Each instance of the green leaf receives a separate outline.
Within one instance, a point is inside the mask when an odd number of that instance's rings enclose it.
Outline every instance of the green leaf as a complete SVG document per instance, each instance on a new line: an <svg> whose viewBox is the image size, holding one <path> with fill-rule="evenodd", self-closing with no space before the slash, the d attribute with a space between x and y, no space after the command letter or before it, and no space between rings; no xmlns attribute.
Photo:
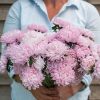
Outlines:
<svg viewBox="0 0 100 100"><path fill-rule="evenodd" d="M60 26L55 24L52 28L53 31L56 32L64 27L60 27Z"/></svg>
<svg viewBox="0 0 100 100"><path fill-rule="evenodd" d="M43 85L48 88L54 88L55 87L54 83L54 79L53 81L52 78L50 74L46 74L45 76L45 80L43 81Z"/></svg>
<svg viewBox="0 0 100 100"><path fill-rule="evenodd" d="M29 65L32 66L33 62L33 57L30 57L29 60Z"/></svg>
<svg viewBox="0 0 100 100"><path fill-rule="evenodd" d="M9 73L12 65L13 67L13 64L11 60L9 59L8 58L7 66L7 70Z"/></svg>

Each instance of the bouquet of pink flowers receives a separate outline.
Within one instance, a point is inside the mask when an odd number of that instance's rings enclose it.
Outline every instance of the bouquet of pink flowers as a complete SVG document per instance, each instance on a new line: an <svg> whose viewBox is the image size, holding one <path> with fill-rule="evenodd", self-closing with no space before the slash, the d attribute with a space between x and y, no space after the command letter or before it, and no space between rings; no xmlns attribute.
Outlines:
<svg viewBox="0 0 100 100"><path fill-rule="evenodd" d="M100 52L99 48L100 46L94 42L94 37L93 33L88 30L79 28L71 24L60 19L55 19L54 21L54 25L52 28L52 32L49 32L44 26L36 25L32 25L28 26L27 30L25 31L16 30L5 33L1 36L1 42L6 44L6 48L1 56L0 65L0 72L2 73L6 71L6 69L10 70L9 69L10 66L14 66L13 67L15 74L19 75L23 85L30 90L33 89L39 88L39 86L45 86L49 88L56 86L64 86L72 84L77 84L81 81L84 74L91 74L93 77L100 78Z"/></svg>

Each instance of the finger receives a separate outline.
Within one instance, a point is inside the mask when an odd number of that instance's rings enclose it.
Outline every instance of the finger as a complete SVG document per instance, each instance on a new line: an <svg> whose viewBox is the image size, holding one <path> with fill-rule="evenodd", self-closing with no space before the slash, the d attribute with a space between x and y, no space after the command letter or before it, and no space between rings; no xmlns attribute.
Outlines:
<svg viewBox="0 0 100 100"><path fill-rule="evenodd" d="M47 91L46 94L57 95L58 93L58 91Z"/></svg>
<svg viewBox="0 0 100 100"><path fill-rule="evenodd" d="M46 94L47 96L56 97L60 97L59 94Z"/></svg>
<svg viewBox="0 0 100 100"><path fill-rule="evenodd" d="M54 88L50 89L52 88L42 88L42 93L45 94L52 94L50 95L55 94L53 95L57 94L58 94L58 93L57 89L52 89Z"/></svg>
<svg viewBox="0 0 100 100"><path fill-rule="evenodd" d="M35 96L37 100L60 100L60 97L56 96L53 96L49 95L51 96L43 94L39 94Z"/></svg>
<svg viewBox="0 0 100 100"><path fill-rule="evenodd" d="M42 88L42 87L35 90L31 90L31 93L35 96L37 100L61 100L58 98L60 98L57 94L56 95L54 91L54 93L52 92L48 89ZM45 90L45 91L44 92L44 90ZM49 92L49 93L48 94L48 92Z"/></svg>
<svg viewBox="0 0 100 100"><path fill-rule="evenodd" d="M58 89L56 88L50 88L49 91L57 93L59 93Z"/></svg>
<svg viewBox="0 0 100 100"><path fill-rule="evenodd" d="M16 82L21 83L23 82L21 81L19 75L14 75L13 78Z"/></svg>
<svg viewBox="0 0 100 100"><path fill-rule="evenodd" d="M45 100L60 100L60 98L58 97L46 96L42 99Z"/></svg>

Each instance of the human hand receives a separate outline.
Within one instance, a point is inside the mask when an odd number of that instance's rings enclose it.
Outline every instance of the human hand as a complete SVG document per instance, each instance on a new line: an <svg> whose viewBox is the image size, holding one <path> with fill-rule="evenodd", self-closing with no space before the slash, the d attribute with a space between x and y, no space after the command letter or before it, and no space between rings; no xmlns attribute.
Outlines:
<svg viewBox="0 0 100 100"><path fill-rule="evenodd" d="M16 82L21 83L23 82L21 81L19 75L14 75L13 78Z"/></svg>
<svg viewBox="0 0 100 100"><path fill-rule="evenodd" d="M73 91L73 95L80 91L81 89L86 88L86 85L82 82L78 83L80 84L75 85L71 85L72 91Z"/></svg>
<svg viewBox="0 0 100 100"><path fill-rule="evenodd" d="M58 94L58 92L56 88L46 88L42 86L43 87L40 87L35 90L31 90L31 92L36 99L39 100L60 100L60 98Z"/></svg>
<svg viewBox="0 0 100 100"><path fill-rule="evenodd" d="M66 100L70 97L77 93L84 85L85 84L81 83L77 85L64 86L60 86L53 88L48 88L50 89L43 87L41 87L35 90L31 90L31 92L33 95L34 96L35 96L37 100ZM18 75L16 75L12 78L14 78L16 82L22 83Z"/></svg>
<svg viewBox="0 0 100 100"><path fill-rule="evenodd" d="M68 100L68 98L73 96L74 95L78 92L80 92L78 91L82 89L81 88L85 85L82 83L77 84L79 85L75 85L65 86L58 86L57 89L59 94L60 100Z"/></svg>
<svg viewBox="0 0 100 100"><path fill-rule="evenodd" d="M61 100L66 100L73 95L73 92L71 86L58 86L57 88L60 99Z"/></svg>
<svg viewBox="0 0 100 100"><path fill-rule="evenodd" d="M37 90L32 90L30 91L34 97L38 100L60 100L57 89L55 88L49 88L49 89L42 86L36 89ZM22 83L20 79L19 75L14 75L13 78L16 82L21 83Z"/></svg>

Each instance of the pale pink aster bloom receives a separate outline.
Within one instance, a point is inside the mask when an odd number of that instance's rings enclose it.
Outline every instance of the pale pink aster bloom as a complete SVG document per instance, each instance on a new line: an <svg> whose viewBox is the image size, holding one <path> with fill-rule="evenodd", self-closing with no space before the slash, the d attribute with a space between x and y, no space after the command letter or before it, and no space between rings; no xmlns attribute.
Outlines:
<svg viewBox="0 0 100 100"><path fill-rule="evenodd" d="M100 52L98 45L98 44L93 43L90 47L90 49L92 53L92 54L96 60L99 60L100 58L99 53L100 55L99 50Z"/></svg>
<svg viewBox="0 0 100 100"><path fill-rule="evenodd" d="M43 25L37 25L33 24L28 26L28 30L32 30L37 31L44 33L48 31L47 30Z"/></svg>
<svg viewBox="0 0 100 100"><path fill-rule="evenodd" d="M94 73L93 74L94 78L100 79L100 60L97 62L96 63L94 69Z"/></svg>
<svg viewBox="0 0 100 100"><path fill-rule="evenodd" d="M39 56L39 58L38 56L35 60L34 66L36 69L40 71L44 68L45 64L44 59Z"/></svg>
<svg viewBox="0 0 100 100"><path fill-rule="evenodd" d="M42 75L41 71L37 71L33 66L31 67L27 67L24 69L23 70L21 74L20 75L21 81L22 79L22 83L27 89L28 87L28 90L39 88L41 85L42 87L42 83L44 79L43 73Z"/></svg>
<svg viewBox="0 0 100 100"><path fill-rule="evenodd" d="M71 56L70 54L68 57L67 55L64 59L64 64L66 64L66 66L70 66L71 68L75 68L77 65L77 59L72 56L74 55Z"/></svg>
<svg viewBox="0 0 100 100"><path fill-rule="evenodd" d="M76 43L78 38L79 38L80 34L76 29L75 31L72 29L68 29L67 27L65 28L64 28L59 31L58 32L57 38L63 41L69 42ZM72 32L72 30L73 30L73 31Z"/></svg>
<svg viewBox="0 0 100 100"><path fill-rule="evenodd" d="M100 44L97 44L97 51L100 58Z"/></svg>
<svg viewBox="0 0 100 100"><path fill-rule="evenodd" d="M1 37L1 42L5 43L9 43L20 42L22 39L24 35L24 33L22 31L18 30L13 30L15 31L11 31L4 33Z"/></svg>
<svg viewBox="0 0 100 100"><path fill-rule="evenodd" d="M53 40L50 44L49 42L46 53L46 56L50 58L49 59L53 61L54 60L58 60L62 58L60 57L63 57L66 53L67 55L67 51L68 47L63 43L57 40L54 41Z"/></svg>
<svg viewBox="0 0 100 100"><path fill-rule="evenodd" d="M87 56L87 57L82 59L81 63L81 67L87 72L91 70L95 65L95 58L92 56Z"/></svg>
<svg viewBox="0 0 100 100"><path fill-rule="evenodd" d="M59 18L55 18L53 22L55 25L60 25L58 26L62 27L70 26L70 23Z"/></svg>
<svg viewBox="0 0 100 100"><path fill-rule="evenodd" d="M75 76L75 80L73 82L74 86L76 84L77 85L82 81L83 77L86 73L86 71L85 73L81 67L80 69L77 65L75 69L74 68Z"/></svg>
<svg viewBox="0 0 100 100"><path fill-rule="evenodd" d="M83 36L79 36L81 37L77 38L77 44L81 45L79 46L84 46L89 47L92 43L92 41L90 39Z"/></svg>
<svg viewBox="0 0 100 100"><path fill-rule="evenodd" d="M16 75L22 74L21 73L23 70L25 66L26 65L16 64L14 62L13 66L14 72Z"/></svg>
<svg viewBox="0 0 100 100"><path fill-rule="evenodd" d="M35 55L45 55L48 44L48 42L49 41L45 40L39 43L39 44L34 47L33 52Z"/></svg>
<svg viewBox="0 0 100 100"><path fill-rule="evenodd" d="M22 44L26 44L30 46L34 46L41 42L42 41L46 39L46 38L45 34L44 34L40 32L32 31L28 31L25 35L22 40Z"/></svg>
<svg viewBox="0 0 100 100"><path fill-rule="evenodd" d="M51 42L56 39L56 37L58 33L54 32L48 32L46 38L48 41L49 42Z"/></svg>
<svg viewBox="0 0 100 100"><path fill-rule="evenodd" d="M87 47L81 46L76 46L74 50L76 51L76 54L78 58L84 58L84 57L92 54L91 50Z"/></svg>
<svg viewBox="0 0 100 100"><path fill-rule="evenodd" d="M72 71L72 69L69 65L65 65L67 64L62 62L60 63L55 63L50 65L52 66L48 67L48 68L52 78L55 82L55 84L57 84L59 86L65 86L70 84L74 81L75 77L75 73L73 69Z"/></svg>
<svg viewBox="0 0 100 100"><path fill-rule="evenodd" d="M92 39L94 39L94 35L93 32L89 31L91 30L85 29L80 28L80 33L81 31L82 36L88 37Z"/></svg>
<svg viewBox="0 0 100 100"><path fill-rule="evenodd" d="M73 31L71 32L77 36L80 36L81 34L79 28L80 27L76 27L74 24L70 24L70 27L68 26L65 27L67 31L68 30Z"/></svg>
<svg viewBox="0 0 100 100"><path fill-rule="evenodd" d="M6 56L2 55L1 54L0 63L0 73L2 73L6 72L7 60Z"/></svg>
<svg viewBox="0 0 100 100"><path fill-rule="evenodd" d="M68 51L68 55L74 58L78 57L77 56L77 54L75 50L70 48Z"/></svg>
<svg viewBox="0 0 100 100"><path fill-rule="evenodd" d="M29 58L32 53L32 51L28 46L24 45L12 45L8 47L6 51L6 56L11 59L13 63L23 64L28 61Z"/></svg>

